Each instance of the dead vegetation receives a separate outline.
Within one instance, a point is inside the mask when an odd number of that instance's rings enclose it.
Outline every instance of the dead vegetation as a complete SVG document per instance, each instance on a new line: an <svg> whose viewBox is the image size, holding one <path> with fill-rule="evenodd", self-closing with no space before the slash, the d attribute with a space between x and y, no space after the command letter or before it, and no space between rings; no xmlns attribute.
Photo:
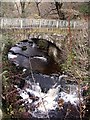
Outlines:
<svg viewBox="0 0 90 120"><path fill-rule="evenodd" d="M58 47L63 50L63 57L65 60L63 64L60 64L61 67L62 65L62 71L67 74L69 75L70 82L71 81L76 81L78 84L78 93L79 101L80 99L80 86L82 86L82 88L84 91L84 98L85 102L83 106L80 101L80 108L79 110L80 118L82 120L88 120L89 116L90 104L90 88L89 83L90 85L89 66L89 59L88 54L89 56L90 52L88 37L88 28L85 28L86 26L83 27L86 29L84 29L82 28L75 31L71 31L71 33L67 33L70 31L66 30L65 29L64 35L60 35L60 32L59 34L59 38L57 32L56 35L53 32L49 34L46 31L46 34L41 32L40 33L36 32L36 30L33 32L29 30L18 30L16 34L15 31L16 30L2 30L2 47L0 52L2 53L2 61L1 65L2 69L2 91L3 91L1 96L2 98L2 102L3 106L2 106L4 117L4 119L8 119L8 120L16 118L24 118L24 119L31 116L27 111L27 106L22 106L23 100L20 100L19 97L18 93L15 87L14 88L14 84L20 84L20 83L23 79L23 77L22 70L18 68L18 69L10 64L7 58L7 54L10 47L14 44L21 40L26 39L29 34L34 37L35 36L41 36L42 38L46 36L46 37L49 41L53 41L56 45ZM37 18L45 15L46 18L53 18L57 16L58 19L58 15L55 15L55 14L51 17L52 16L48 15L48 11L50 6L48 8L44 13L40 13L40 11L42 7L40 3L36 4L37 9L37 13L33 16ZM9 12L9 9L7 12L3 10L2 16L9 17L9 15L12 7L13 10L12 4ZM72 110L72 106L70 106L67 108L67 112L64 120L65 120L71 111ZM26 10L25 6L26 5L21 3L22 10L21 13L23 13L23 17L27 12L24 13L24 10ZM16 13L19 13L20 11L17 11L18 9L18 7L16 4L15 8L17 12L13 11L11 12L14 13L14 17L18 16ZM58 103L60 107L60 110L63 105L63 101L61 98L60 101ZM82 17L76 14L74 17L82 19ZM49 13L52 14L52 9ZM68 15L66 13L66 19ZM56 12L55 9L53 12ZM68 13L70 12L67 9ZM19 14L19 17L20 17L21 14ZM26 4L29 5L30 3ZM41 8L37 8L40 7L41 6L41 7ZM28 11L30 9L29 7ZM57 57L56 61L58 59ZM5 8L5 3L4 6ZM32 12L31 15L32 17ZM71 38L71 42L70 40ZM85 115L85 119L84 117Z"/></svg>

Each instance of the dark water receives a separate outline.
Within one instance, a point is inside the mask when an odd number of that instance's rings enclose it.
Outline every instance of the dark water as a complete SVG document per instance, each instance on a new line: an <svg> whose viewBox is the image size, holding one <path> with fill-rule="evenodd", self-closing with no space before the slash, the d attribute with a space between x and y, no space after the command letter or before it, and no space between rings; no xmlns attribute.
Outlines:
<svg viewBox="0 0 90 120"><path fill-rule="evenodd" d="M31 40L24 40L18 43L9 50L8 56L9 60L17 66L25 68L29 70L31 69L31 70L46 74L48 74L60 72L60 68L56 62L55 63L54 58L48 55L48 48L49 50L48 46L51 46L49 45L50 43L51 42L47 43L49 42L45 42L45 45L40 46L43 43L39 43L40 45L36 44L36 38L35 40L33 39ZM16 58L12 56L15 55L16 55ZM52 47L52 42L51 44ZM53 47L55 47L54 45Z"/></svg>

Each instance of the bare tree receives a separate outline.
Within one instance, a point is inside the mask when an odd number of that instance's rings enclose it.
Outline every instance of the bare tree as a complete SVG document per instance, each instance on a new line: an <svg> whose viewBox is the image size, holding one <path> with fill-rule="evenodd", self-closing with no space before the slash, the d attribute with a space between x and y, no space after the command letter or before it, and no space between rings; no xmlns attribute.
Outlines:
<svg viewBox="0 0 90 120"><path fill-rule="evenodd" d="M54 1L54 2L48 4L50 5L46 7L45 10L43 17L46 17L50 15L51 16L58 15L58 18L63 20L64 18L65 20L65 16L61 9L63 4L62 2L58 2L55 0ZM41 11L41 13L42 13L42 12Z"/></svg>
<svg viewBox="0 0 90 120"><path fill-rule="evenodd" d="M39 6L40 2L35 2L36 4L36 6L38 10L38 14L40 17L40 11Z"/></svg>
<svg viewBox="0 0 90 120"><path fill-rule="evenodd" d="M20 17L25 17L25 13L26 9L30 3L31 2L23 2L22 0L22 3L21 0L20 0L20 2L16 2L15 1L16 8Z"/></svg>
<svg viewBox="0 0 90 120"><path fill-rule="evenodd" d="M24 17L25 9L25 2L20 2L21 8L21 17Z"/></svg>
<svg viewBox="0 0 90 120"><path fill-rule="evenodd" d="M56 2L55 0L55 5L57 12L57 13L59 17L59 19L65 19L65 17L62 11L61 10L63 3L59 2Z"/></svg>

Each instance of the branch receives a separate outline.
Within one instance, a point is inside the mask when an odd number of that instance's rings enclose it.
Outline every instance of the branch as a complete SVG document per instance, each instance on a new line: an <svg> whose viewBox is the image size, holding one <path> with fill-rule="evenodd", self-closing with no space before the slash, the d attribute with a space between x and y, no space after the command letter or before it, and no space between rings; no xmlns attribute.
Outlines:
<svg viewBox="0 0 90 120"><path fill-rule="evenodd" d="M56 10L56 8L52 8L50 11L46 11L48 12L41 17L47 16L51 13L49 12L53 12L51 11ZM55 12L55 14L56 14L56 13Z"/></svg>
<svg viewBox="0 0 90 120"><path fill-rule="evenodd" d="M19 16L21 16L19 9L19 8L16 2L15 3Z"/></svg>

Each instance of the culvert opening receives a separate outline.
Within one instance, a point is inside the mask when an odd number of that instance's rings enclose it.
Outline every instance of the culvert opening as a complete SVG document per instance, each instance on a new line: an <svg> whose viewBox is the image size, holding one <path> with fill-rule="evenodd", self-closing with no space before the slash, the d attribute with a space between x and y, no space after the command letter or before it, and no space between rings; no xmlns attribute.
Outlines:
<svg viewBox="0 0 90 120"><path fill-rule="evenodd" d="M17 91L20 97L20 104L22 104L22 106L25 106L26 110L30 116L28 117L35 118L40 119L40 118L44 119L48 118L47 119L59 118L62 120L66 117L69 120L73 119L78 120L80 119L79 106L79 101L78 92L77 94L78 87L77 83L73 82L68 83L67 79L67 75L61 74L60 67L59 68L57 61L56 63L56 59L52 59L52 53L54 57L55 55L56 57L58 50L60 53L61 49L60 51L53 43L46 41L48 40L32 38L30 39L21 41L14 46L11 47L8 54L8 58L10 62L15 64L17 66L23 68L23 72L26 74L22 81L22 80L21 81L19 85L15 85ZM54 54L53 53L52 49L56 50L56 55ZM83 100L81 95L80 93L81 99L82 102ZM22 82L25 84L22 85ZM50 55L51 52L51 57ZM59 58L61 57L60 55Z"/></svg>

